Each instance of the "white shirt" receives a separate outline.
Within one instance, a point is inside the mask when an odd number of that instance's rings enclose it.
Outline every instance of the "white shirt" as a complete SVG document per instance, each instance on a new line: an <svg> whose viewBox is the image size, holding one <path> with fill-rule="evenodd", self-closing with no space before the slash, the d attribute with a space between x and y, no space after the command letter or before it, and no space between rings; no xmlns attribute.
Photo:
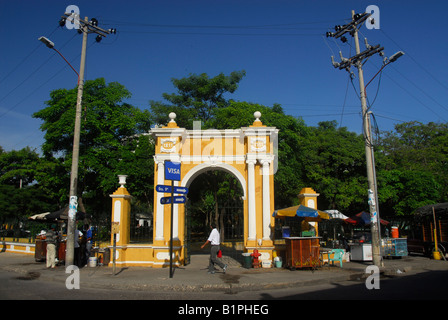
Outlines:
<svg viewBox="0 0 448 320"><path fill-rule="evenodd" d="M75 235L74 238L74 248L78 248L80 247L79 242L79 237L82 237L83 235L84 234L80 231L76 229L74 235Z"/></svg>
<svg viewBox="0 0 448 320"><path fill-rule="evenodd" d="M211 232L209 236L208 241L210 241L211 245L219 245L220 243L220 235L217 229L215 227Z"/></svg>

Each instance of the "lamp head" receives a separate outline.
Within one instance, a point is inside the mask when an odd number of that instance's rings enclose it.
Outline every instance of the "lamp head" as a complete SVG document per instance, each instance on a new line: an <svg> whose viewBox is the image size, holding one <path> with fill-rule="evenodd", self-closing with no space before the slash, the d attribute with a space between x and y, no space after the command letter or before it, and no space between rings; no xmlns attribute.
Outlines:
<svg viewBox="0 0 448 320"><path fill-rule="evenodd" d="M47 38L42 36L38 38L38 40L45 44L48 48L54 48L54 43Z"/></svg>
<svg viewBox="0 0 448 320"><path fill-rule="evenodd" d="M399 58L404 55L404 52L402 51L400 51L394 54L389 58L389 62L391 62L391 63L395 61Z"/></svg>

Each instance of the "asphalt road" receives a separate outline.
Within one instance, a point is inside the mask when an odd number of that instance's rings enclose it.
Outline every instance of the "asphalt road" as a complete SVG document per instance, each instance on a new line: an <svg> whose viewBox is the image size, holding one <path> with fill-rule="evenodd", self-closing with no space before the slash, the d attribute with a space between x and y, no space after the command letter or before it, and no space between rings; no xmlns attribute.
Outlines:
<svg viewBox="0 0 448 320"><path fill-rule="evenodd" d="M7 271L0 271L0 300L130 300L271 300L362 300L366 299L395 300L448 300L448 271L434 271L418 273L411 275L380 278L379 289L367 289L364 280L359 279L301 287L295 287L271 290L235 292L159 292L139 290L122 290L87 288L69 290L65 287L65 283L40 279L38 274L24 275Z"/></svg>

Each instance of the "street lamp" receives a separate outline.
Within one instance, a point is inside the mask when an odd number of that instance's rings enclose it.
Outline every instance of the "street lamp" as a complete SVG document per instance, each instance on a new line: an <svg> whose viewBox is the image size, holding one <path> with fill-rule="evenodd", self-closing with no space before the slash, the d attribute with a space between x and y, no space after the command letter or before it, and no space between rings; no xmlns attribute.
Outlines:
<svg viewBox="0 0 448 320"><path fill-rule="evenodd" d="M55 45L52 41L47 38L43 36L42 36L38 38L38 40L45 44L48 48L52 49L58 53L65 61L77 75L79 81L79 75L78 73L73 67L61 53L54 47Z"/></svg>
<svg viewBox="0 0 448 320"><path fill-rule="evenodd" d="M395 62L397 59L404 55L404 52L402 51L398 51L390 57L388 58L384 58L382 67L379 70L372 78L367 84L365 87L366 88L372 81L385 67L391 63Z"/></svg>
<svg viewBox="0 0 448 320"><path fill-rule="evenodd" d="M46 45L46 46L50 48L54 48L54 43L47 38L42 36L37 39L42 42Z"/></svg>
<svg viewBox="0 0 448 320"><path fill-rule="evenodd" d="M404 55L404 52L402 51L400 51L396 53L389 58L389 62L387 63L391 63L394 62L399 58Z"/></svg>

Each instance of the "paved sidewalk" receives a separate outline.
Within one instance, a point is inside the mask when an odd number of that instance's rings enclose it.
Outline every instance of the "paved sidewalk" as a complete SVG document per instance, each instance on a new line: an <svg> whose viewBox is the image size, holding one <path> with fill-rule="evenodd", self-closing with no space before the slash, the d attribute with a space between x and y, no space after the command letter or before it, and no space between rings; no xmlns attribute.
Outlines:
<svg viewBox="0 0 448 320"><path fill-rule="evenodd" d="M80 283L81 287L107 288L124 290L129 289L163 291L196 291L219 290L231 293L248 290L255 290L317 285L317 284L350 280L361 280L367 277L365 269L372 262L345 262L342 269L337 266L325 266L314 271L310 270L291 270L279 268L261 269L244 269L237 261L231 261L229 257L224 257L225 261L229 262L229 267L225 275L221 270L217 270L215 274L207 274L209 255L193 255L189 265L175 269L173 277L169 278L169 268L160 269L143 267L116 268L116 274L113 274L113 268L101 266L93 267L85 267L80 269ZM61 266L54 269L47 269L44 262L35 262L34 256L5 252L1 252L0 257L0 270L18 273L18 277L51 281L59 281L64 283L70 274L65 272L65 267ZM399 277L427 271L448 271L448 262L443 260L438 261L420 256L409 256L397 259L385 259L381 272L386 275Z"/></svg>

